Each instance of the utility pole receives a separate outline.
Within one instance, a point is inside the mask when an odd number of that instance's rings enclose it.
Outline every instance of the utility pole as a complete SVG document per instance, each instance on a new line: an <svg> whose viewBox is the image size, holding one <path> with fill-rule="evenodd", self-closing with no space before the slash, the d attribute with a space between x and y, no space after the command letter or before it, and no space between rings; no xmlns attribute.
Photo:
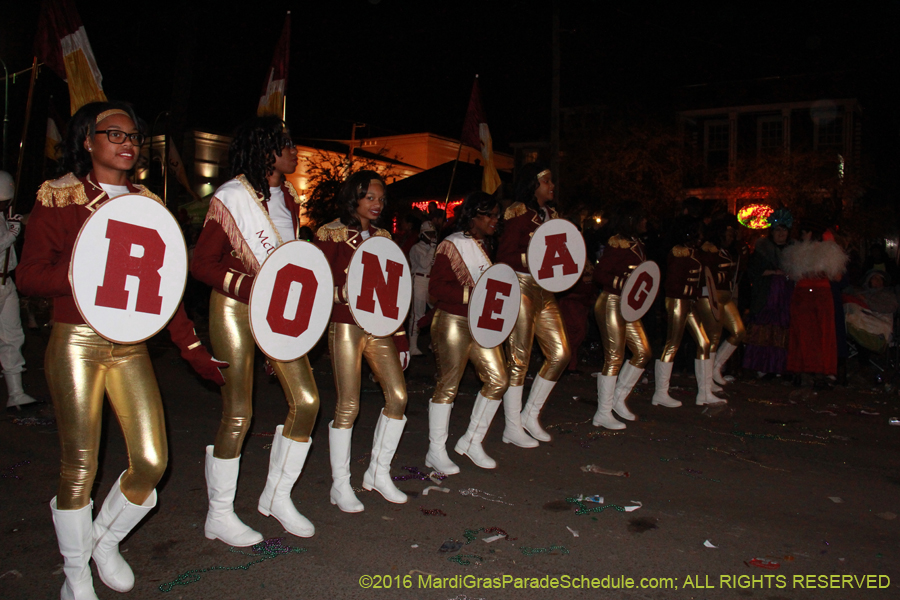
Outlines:
<svg viewBox="0 0 900 600"><path fill-rule="evenodd" d="M552 20L552 85L550 148L550 167L553 180L556 185L556 198L560 197L559 163L560 151L560 36L559 3L554 1Z"/></svg>

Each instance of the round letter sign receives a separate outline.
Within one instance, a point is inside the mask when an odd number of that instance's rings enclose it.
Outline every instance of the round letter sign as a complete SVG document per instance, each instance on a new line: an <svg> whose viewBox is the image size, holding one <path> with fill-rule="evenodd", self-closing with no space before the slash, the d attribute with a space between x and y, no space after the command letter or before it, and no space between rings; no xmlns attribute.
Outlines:
<svg viewBox="0 0 900 600"><path fill-rule="evenodd" d="M329 264L322 251L312 244L304 241L291 241L281 245L267 257L255 277L250 297L249 308L251 330L260 349L271 359L282 362L289 362L301 357L314 347L327 327L333 305L333 279Z"/></svg>
<svg viewBox="0 0 900 600"><path fill-rule="evenodd" d="M372 237L358 247L351 258L347 278L347 295L352 316L358 325L368 333L377 337L385 337L397 331L405 321L410 305L412 293L412 278L407 260L401 249L392 241L384 237Z"/></svg>
<svg viewBox="0 0 900 600"><path fill-rule="evenodd" d="M495 264L482 274L471 293L468 306L468 321L471 334L476 343L485 348L493 348L504 342L510 334L517 320L521 296L520 286L515 271L507 264Z"/></svg>
<svg viewBox="0 0 900 600"><path fill-rule="evenodd" d="M636 267L627 280L622 291L620 303L620 309L623 317L626 321L631 322L638 320L650 309L658 292L661 280L661 272L656 262L646 261Z"/></svg>
<svg viewBox="0 0 900 600"><path fill-rule="evenodd" d="M586 263L586 249L583 237L575 225L565 219L553 219L540 226L533 234L528 247L527 260L529 272L541 288L554 292L562 292L573 286L580 278Z"/></svg>
<svg viewBox="0 0 900 600"><path fill-rule="evenodd" d="M187 252L180 227L169 211L154 199L129 193L107 201L86 220L77 237L70 264L69 276L76 305L86 323L105 339L122 344L138 343L151 337L167 325L180 305L187 278Z"/></svg>

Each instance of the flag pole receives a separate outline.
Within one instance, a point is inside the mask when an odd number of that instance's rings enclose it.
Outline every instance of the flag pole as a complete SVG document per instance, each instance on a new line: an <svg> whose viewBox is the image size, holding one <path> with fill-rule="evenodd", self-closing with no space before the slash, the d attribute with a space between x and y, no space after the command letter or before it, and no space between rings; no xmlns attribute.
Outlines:
<svg viewBox="0 0 900 600"><path fill-rule="evenodd" d="M21 178L24 160L24 150L30 119L37 71L38 57L34 56L28 95L27 98L25 116L20 144L15 183L15 193L8 210L10 216L14 214L18 196L21 189ZM7 281L11 247L6 249L4 258L2 271L0 271L0 285L4 285Z"/></svg>

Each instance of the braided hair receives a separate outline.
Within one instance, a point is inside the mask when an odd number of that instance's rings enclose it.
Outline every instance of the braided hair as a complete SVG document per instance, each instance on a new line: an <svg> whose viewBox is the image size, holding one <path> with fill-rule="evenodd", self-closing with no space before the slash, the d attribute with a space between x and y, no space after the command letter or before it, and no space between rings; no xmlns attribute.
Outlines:
<svg viewBox="0 0 900 600"><path fill-rule="evenodd" d="M285 126L283 121L274 115L253 118L239 127L229 148L229 159L232 177L244 175L253 188L267 200L271 199L267 177L274 172L275 156L281 153L285 146Z"/></svg>

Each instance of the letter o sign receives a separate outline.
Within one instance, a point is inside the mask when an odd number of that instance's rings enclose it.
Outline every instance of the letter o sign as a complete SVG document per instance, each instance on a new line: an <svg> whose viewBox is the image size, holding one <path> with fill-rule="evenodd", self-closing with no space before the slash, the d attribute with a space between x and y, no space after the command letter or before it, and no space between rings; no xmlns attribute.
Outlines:
<svg viewBox="0 0 900 600"><path fill-rule="evenodd" d="M187 253L180 227L169 211L156 200L136 194L127 194L104 202L84 223L76 240L69 268L69 278L77 308L87 324L100 336L115 343L128 344L138 343L150 338L166 326L180 305L187 279Z"/></svg>
<svg viewBox="0 0 900 600"><path fill-rule="evenodd" d="M256 275L250 295L249 308L251 330L259 348L271 359L281 362L288 362L298 359L310 351L319 340L328 325L333 303L333 279L330 267L323 252L313 244L303 241L291 241L281 245L266 258Z"/></svg>

